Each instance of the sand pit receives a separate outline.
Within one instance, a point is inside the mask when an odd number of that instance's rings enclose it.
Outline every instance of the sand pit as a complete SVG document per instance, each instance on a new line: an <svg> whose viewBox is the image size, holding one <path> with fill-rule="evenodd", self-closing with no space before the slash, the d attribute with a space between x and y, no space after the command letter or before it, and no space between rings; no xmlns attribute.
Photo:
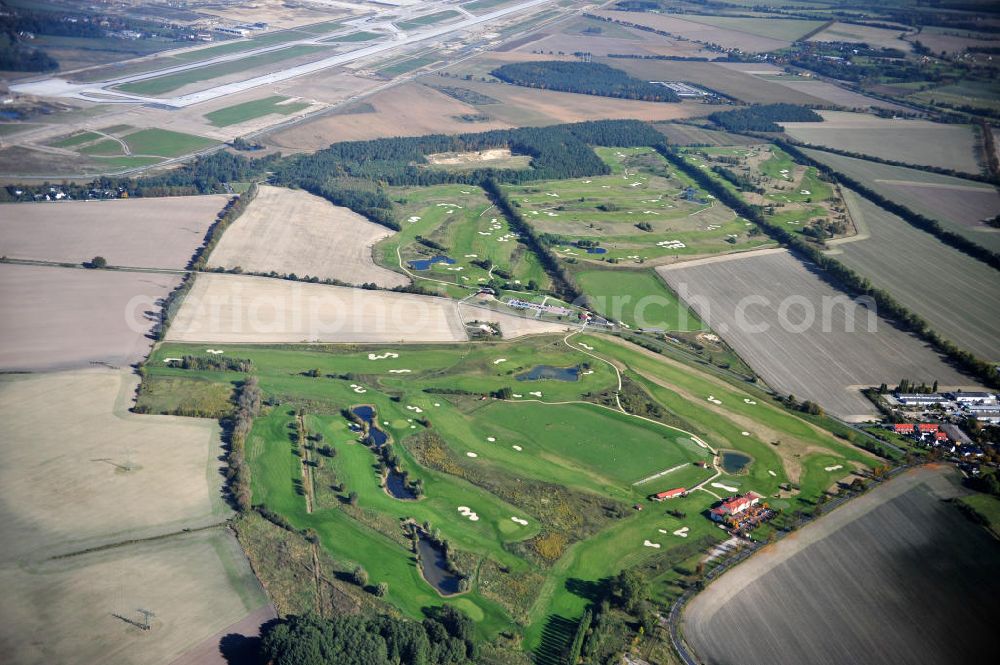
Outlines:
<svg viewBox="0 0 1000 665"><path fill-rule="evenodd" d="M467 337L454 302L446 299L391 292L365 290L255 277L218 274L200 274L179 310L168 332L168 339L175 341L198 341L214 343L318 342L395 343L466 341Z"/></svg>
<svg viewBox="0 0 1000 665"><path fill-rule="evenodd" d="M0 254L12 258L74 263L81 263L99 255L115 266L159 268L184 268L201 245L209 228L228 201L228 197L219 195L181 197L120 199L105 201L67 201L0 205Z"/></svg>
<svg viewBox="0 0 1000 665"><path fill-rule="evenodd" d="M828 466L823 469L827 472L830 472L838 470L843 468L843 466L839 464L838 465Z"/></svg>
<svg viewBox="0 0 1000 665"><path fill-rule="evenodd" d="M654 543L647 539L645 539L643 545L646 547L654 548L659 549L662 545L658 543Z"/></svg>
<svg viewBox="0 0 1000 665"><path fill-rule="evenodd" d="M511 520L516 523L523 526L527 526L529 522L525 519L516 517L517 516L513 516L512 515Z"/></svg>
<svg viewBox="0 0 1000 665"><path fill-rule="evenodd" d="M673 530L673 535L686 538L688 535L689 527L683 527L679 529L674 531Z"/></svg>
<svg viewBox="0 0 1000 665"><path fill-rule="evenodd" d="M95 362L127 365L144 358L153 342L145 336L155 325L151 317L158 317L160 308L157 301L168 295L180 282L180 275L90 270L7 264L0 266L0 337L4 342L0 352L0 370L32 371L81 368Z"/></svg>
<svg viewBox="0 0 1000 665"><path fill-rule="evenodd" d="M410 283L405 276L375 265L371 254L374 244L393 233L389 229L371 222L349 209L336 206L323 199L303 191L263 185L246 210L227 230L209 258L209 267L240 268L248 272L306 275L358 285L371 282L383 287L394 287Z"/></svg>
<svg viewBox="0 0 1000 665"><path fill-rule="evenodd" d="M726 485L722 483L715 482L711 483L712 487L724 490L728 492L737 492L739 488Z"/></svg>

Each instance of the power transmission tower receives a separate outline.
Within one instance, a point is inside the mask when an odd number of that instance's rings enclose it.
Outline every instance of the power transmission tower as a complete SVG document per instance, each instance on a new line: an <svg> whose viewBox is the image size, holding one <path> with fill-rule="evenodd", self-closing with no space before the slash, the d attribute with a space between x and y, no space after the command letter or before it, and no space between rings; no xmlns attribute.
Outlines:
<svg viewBox="0 0 1000 665"><path fill-rule="evenodd" d="M143 615L144 619L143 623L141 626L142 630L151 630L150 619L156 616L155 612L145 609L140 608L136 610Z"/></svg>

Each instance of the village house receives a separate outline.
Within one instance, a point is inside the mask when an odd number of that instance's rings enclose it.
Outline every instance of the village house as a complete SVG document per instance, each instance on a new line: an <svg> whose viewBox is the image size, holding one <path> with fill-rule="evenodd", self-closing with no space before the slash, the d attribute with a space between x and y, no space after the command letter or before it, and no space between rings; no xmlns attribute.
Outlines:
<svg viewBox="0 0 1000 665"><path fill-rule="evenodd" d="M685 496L687 492L685 488L676 488L664 491L655 494L650 497L653 500L658 502L674 498Z"/></svg>

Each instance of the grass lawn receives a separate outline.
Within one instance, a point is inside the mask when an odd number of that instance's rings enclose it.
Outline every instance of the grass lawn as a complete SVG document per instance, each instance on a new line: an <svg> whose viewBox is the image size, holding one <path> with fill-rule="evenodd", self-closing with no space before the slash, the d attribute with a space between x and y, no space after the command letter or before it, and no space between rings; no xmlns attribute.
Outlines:
<svg viewBox="0 0 1000 665"><path fill-rule="evenodd" d="M604 269L582 271L575 274L575 278L598 312L613 320L622 322L633 328L655 328L671 331L685 331L708 330L696 314L680 302L678 298L652 270L613 270Z"/></svg>
<svg viewBox="0 0 1000 665"><path fill-rule="evenodd" d="M121 145L118 141L111 139L104 139L81 148L77 151L83 154L94 156L116 156L123 155L123 149Z"/></svg>
<svg viewBox="0 0 1000 665"><path fill-rule="evenodd" d="M969 506L984 519L986 520L990 529L996 533L1000 533L1000 498L987 494L978 493L963 497L959 501Z"/></svg>
<svg viewBox="0 0 1000 665"><path fill-rule="evenodd" d="M205 118L214 126L222 127L240 123L245 121L272 114L289 115L309 107L309 102L292 102L286 103L290 98L279 95L274 95L268 97L227 107L205 114Z"/></svg>
<svg viewBox="0 0 1000 665"><path fill-rule="evenodd" d="M408 30L416 28L428 26L460 15L460 12L453 10L447 10L422 16L406 21L397 22L396 25L400 30Z"/></svg>
<svg viewBox="0 0 1000 665"><path fill-rule="evenodd" d="M377 70L379 74L389 77L400 75L423 67L439 61L441 59L434 54L411 58L399 61Z"/></svg>
<svg viewBox="0 0 1000 665"><path fill-rule="evenodd" d="M47 145L59 148L69 148L100 139L100 135L93 132L85 131L83 132L75 133L66 137L56 140L48 142Z"/></svg>
<svg viewBox="0 0 1000 665"><path fill-rule="evenodd" d="M343 35L335 36L322 40L325 42L341 42L348 43L369 41L384 36L377 33L362 31L350 33Z"/></svg>
<svg viewBox="0 0 1000 665"><path fill-rule="evenodd" d="M209 380L195 378L154 376L149 378L144 385L143 391L137 400L137 408L153 414L171 414L215 418L221 418L232 412L232 403L233 385Z"/></svg>
<svg viewBox="0 0 1000 665"><path fill-rule="evenodd" d="M223 43L216 46L174 54L173 58L186 62L206 60L220 56L247 51L303 39L309 36L301 32L289 31L283 31L264 35L248 40L239 40Z"/></svg>
<svg viewBox="0 0 1000 665"><path fill-rule="evenodd" d="M317 53L323 51L326 47L311 45L296 45L286 48L250 56L236 60L218 63L120 85L118 89L126 92L143 95L160 95L171 92L189 84L204 81L277 63L294 58Z"/></svg>
<svg viewBox="0 0 1000 665"><path fill-rule="evenodd" d="M133 153L139 155L154 155L162 157L174 157L197 151L216 144L215 140L199 136L155 128L141 130L123 137Z"/></svg>

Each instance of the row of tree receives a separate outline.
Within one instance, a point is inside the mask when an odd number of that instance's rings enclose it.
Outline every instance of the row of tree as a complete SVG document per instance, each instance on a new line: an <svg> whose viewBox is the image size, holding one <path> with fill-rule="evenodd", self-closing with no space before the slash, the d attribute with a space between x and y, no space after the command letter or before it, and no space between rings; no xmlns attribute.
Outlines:
<svg viewBox="0 0 1000 665"><path fill-rule="evenodd" d="M728 206L738 214L761 227L772 238L785 245L800 257L816 265L825 279L854 297L863 296L870 297L876 304L880 315L895 322L901 329L912 332L923 339L962 370L991 387L1000 387L1000 379L994 366L942 337L921 317L909 310L886 291L873 287L869 280L861 276L834 258L825 254L820 248L787 230L784 226L771 222L754 206L750 205L703 170L693 166L661 142L654 148L676 167L694 180L697 184L717 197L720 202ZM778 146L795 156L798 151L790 152L788 143L778 142Z"/></svg>
<svg viewBox="0 0 1000 665"><path fill-rule="evenodd" d="M234 415L224 423L228 431L229 446L226 472L231 499L236 507L243 513L251 509L250 469L246 460L245 451L246 440L252 428L253 420L260 412L262 404L262 393L256 376L248 376L239 387Z"/></svg>

